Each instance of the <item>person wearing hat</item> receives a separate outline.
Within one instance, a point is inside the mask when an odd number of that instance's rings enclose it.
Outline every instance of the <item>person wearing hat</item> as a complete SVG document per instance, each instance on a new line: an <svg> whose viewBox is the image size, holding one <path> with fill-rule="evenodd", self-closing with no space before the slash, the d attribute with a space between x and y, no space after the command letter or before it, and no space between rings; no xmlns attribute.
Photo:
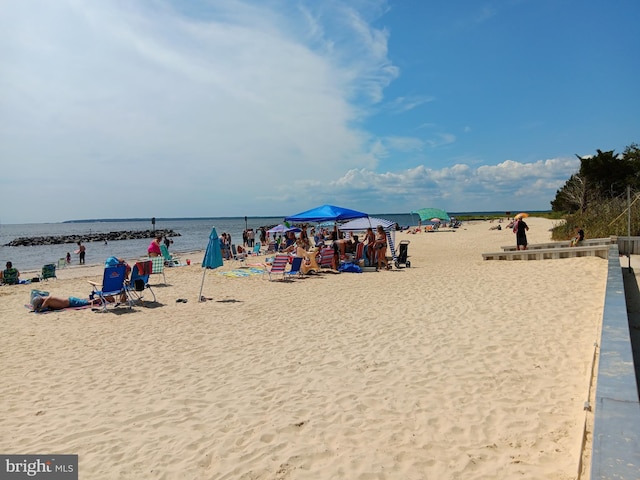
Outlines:
<svg viewBox="0 0 640 480"><path fill-rule="evenodd" d="M12 262L7 260L6 265L6 269L0 273L0 283L9 284L19 284L19 278L20 274L18 270L12 266Z"/></svg>

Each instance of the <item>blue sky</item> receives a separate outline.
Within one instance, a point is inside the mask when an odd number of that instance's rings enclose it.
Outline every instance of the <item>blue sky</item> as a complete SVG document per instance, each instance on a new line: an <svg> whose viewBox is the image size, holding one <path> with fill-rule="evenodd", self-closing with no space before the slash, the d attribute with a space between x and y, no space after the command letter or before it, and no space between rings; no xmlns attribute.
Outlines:
<svg viewBox="0 0 640 480"><path fill-rule="evenodd" d="M428 206L453 211L547 210L559 187L580 167L576 155L596 154L596 149L621 151L640 140L640 96L638 92L640 36L637 26L640 2L577 0L424 1L420 0L304 0L206 1L124 0L92 3L78 0L0 0L0 158L2 162L0 223L25 223L90 218L289 215L326 203L374 213L402 213Z"/></svg>

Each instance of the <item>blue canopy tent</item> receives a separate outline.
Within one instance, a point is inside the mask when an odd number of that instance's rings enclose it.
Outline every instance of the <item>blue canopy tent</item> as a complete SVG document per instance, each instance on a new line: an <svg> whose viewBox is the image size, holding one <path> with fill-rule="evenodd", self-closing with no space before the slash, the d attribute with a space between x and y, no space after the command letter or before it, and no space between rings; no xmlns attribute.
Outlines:
<svg viewBox="0 0 640 480"><path fill-rule="evenodd" d="M331 205L323 205L313 209L284 218L285 222L297 222L301 223L306 222L313 222L342 221L368 217L368 214L353 210Z"/></svg>

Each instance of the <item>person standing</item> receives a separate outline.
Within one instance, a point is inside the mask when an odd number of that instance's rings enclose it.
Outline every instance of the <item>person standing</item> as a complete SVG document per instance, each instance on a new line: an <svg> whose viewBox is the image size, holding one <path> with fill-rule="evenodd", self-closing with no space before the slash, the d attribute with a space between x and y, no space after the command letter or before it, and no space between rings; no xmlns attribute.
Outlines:
<svg viewBox="0 0 640 480"><path fill-rule="evenodd" d="M85 264L86 249L84 245L83 245L81 241L76 242L78 246L79 264L81 264L81 265Z"/></svg>
<svg viewBox="0 0 640 480"><path fill-rule="evenodd" d="M516 221L512 231L516 234L516 242L517 250L526 250L527 246L527 240L526 233L529 229L528 225L524 222L525 221L521 218Z"/></svg>

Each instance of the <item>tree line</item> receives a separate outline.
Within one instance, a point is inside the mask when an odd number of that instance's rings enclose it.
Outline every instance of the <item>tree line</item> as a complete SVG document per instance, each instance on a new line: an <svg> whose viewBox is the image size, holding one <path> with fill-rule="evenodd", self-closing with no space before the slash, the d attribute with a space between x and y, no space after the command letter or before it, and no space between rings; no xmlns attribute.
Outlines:
<svg viewBox="0 0 640 480"><path fill-rule="evenodd" d="M590 238L605 237L612 235L627 235L627 215L628 203L627 198L628 186L631 191L632 209L631 236L640 236L640 145L633 143L625 148L624 153L616 154L614 150L608 151L597 150L596 155L578 157L580 161L579 171L572 175L556 193L555 199L551 203L552 211L566 213L566 223L554 227L552 238L557 239L568 238L572 234L574 226L581 226Z"/></svg>

